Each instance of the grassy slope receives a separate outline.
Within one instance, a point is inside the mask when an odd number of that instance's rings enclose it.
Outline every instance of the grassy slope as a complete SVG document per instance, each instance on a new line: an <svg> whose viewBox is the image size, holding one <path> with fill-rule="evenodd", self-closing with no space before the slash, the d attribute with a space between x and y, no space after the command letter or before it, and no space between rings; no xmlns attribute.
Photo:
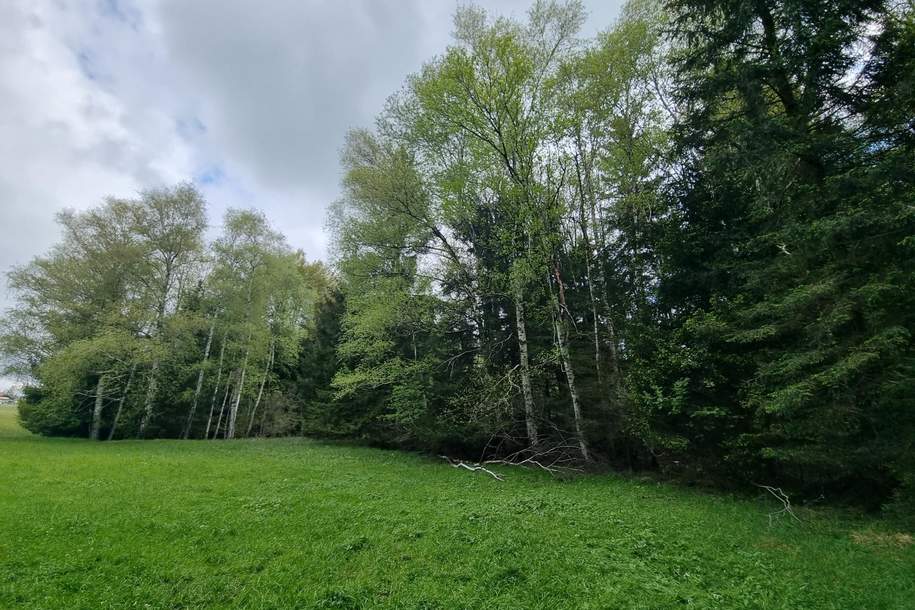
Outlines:
<svg viewBox="0 0 915 610"><path fill-rule="evenodd" d="M268 608L662 608L683 606L733 608L911 608L915 597L915 547L860 544L850 534L877 528L877 524L805 513L803 526L780 523L769 529L765 504L614 477L591 477L560 483L538 473L510 470L504 482L411 455L296 440L217 442L158 441L105 443L32 437L15 426L13 409L0 409L0 608L213 607Z"/></svg>

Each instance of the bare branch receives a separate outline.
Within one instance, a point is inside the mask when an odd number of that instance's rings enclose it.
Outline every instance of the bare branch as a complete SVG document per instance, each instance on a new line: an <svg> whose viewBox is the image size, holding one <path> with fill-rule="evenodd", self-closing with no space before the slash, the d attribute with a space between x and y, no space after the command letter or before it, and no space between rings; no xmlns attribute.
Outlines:
<svg viewBox="0 0 915 610"><path fill-rule="evenodd" d="M793 518L796 522L800 523L801 521L793 511L788 495L780 488L753 483L758 487L767 491L782 503L782 509L768 514L769 522L769 526L772 527L773 520L777 520L786 514Z"/></svg>
<svg viewBox="0 0 915 610"><path fill-rule="evenodd" d="M440 457L448 462L453 468L462 468L471 471L480 471L488 474L499 481L504 481L503 477L479 464L469 463L471 464L458 460L454 460L446 456L442 455Z"/></svg>

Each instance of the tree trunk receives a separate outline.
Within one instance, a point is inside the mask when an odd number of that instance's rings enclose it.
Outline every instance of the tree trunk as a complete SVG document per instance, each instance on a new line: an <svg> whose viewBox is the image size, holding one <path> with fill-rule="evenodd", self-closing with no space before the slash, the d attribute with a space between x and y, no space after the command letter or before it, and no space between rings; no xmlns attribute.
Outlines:
<svg viewBox="0 0 915 610"><path fill-rule="evenodd" d="M104 405L104 397L106 374L101 374L98 379L90 433L91 440L98 440L101 423L102 412Z"/></svg>
<svg viewBox="0 0 915 610"><path fill-rule="evenodd" d="M158 384L158 371L160 364L159 358L155 357L150 373L144 405L144 410L138 432L138 438L144 438L147 429L152 419L154 402ZM161 333L166 312L169 292L171 284L173 271L170 262L167 262L161 297L157 309L155 321L153 339L158 338Z"/></svg>
<svg viewBox="0 0 915 610"><path fill-rule="evenodd" d="M521 372L521 380L527 435L531 446L537 446L539 442L531 384L529 359L525 320L525 308L521 289L516 289L515 294L516 326Z"/></svg>
<svg viewBox="0 0 915 610"><path fill-rule="evenodd" d="M119 422L123 407L125 403L137 367L136 363L133 363L123 393L119 401L117 410L107 440L113 440L114 435Z"/></svg>
<svg viewBox="0 0 915 610"><path fill-rule="evenodd" d="M238 412L243 391L250 348L246 348L246 350L236 389L235 397L230 409L226 438L231 439L235 438L235 434Z"/></svg>
<svg viewBox="0 0 915 610"><path fill-rule="evenodd" d="M622 377L619 364L616 335L611 311L606 294L608 287L603 269L603 263L599 255L595 261L595 277L600 290L599 300L603 308L607 321L607 328L608 332L607 343L609 351L611 369L614 375L614 389L618 397L621 393ZM577 144L582 160L584 187L588 194L592 232L595 238L595 245L598 252L604 253L606 249L606 239L605 234L597 216L598 209L597 196L593 184L591 164L583 147L580 132L577 136Z"/></svg>
<svg viewBox="0 0 915 610"><path fill-rule="evenodd" d="M589 290L590 303L592 315L593 327L592 331L593 335L594 355L595 368L599 387L604 389L604 378L601 361L599 322L598 305L594 287L590 260L586 260L586 273Z"/></svg>
<svg viewBox="0 0 915 610"><path fill-rule="evenodd" d="M214 441L217 437L221 426L226 405L227 405L228 398L231 386L232 375L230 374L227 380L224 396L219 413L216 425L213 436Z"/></svg>
<svg viewBox="0 0 915 610"><path fill-rule="evenodd" d="M158 379L158 371L160 363L157 357L153 362L151 370L144 403L144 412L141 421L138 433L138 438L144 438L148 426L152 418L153 410L153 405L157 389Z"/></svg>
<svg viewBox="0 0 915 610"><path fill-rule="evenodd" d="M604 394L605 392L601 358L599 323L598 302L595 291L591 260L594 254L593 246L589 235L587 218L585 212L586 201L584 185L581 174L580 164L576 156L576 172L578 180L580 198L580 224L586 250L585 260L586 264L586 279L588 284L593 326L593 339L595 368L599 387Z"/></svg>
<svg viewBox="0 0 915 610"><path fill-rule="evenodd" d="M271 339L270 352L263 379L262 379L256 399L252 409L246 432L246 436L250 436L252 430L256 412L262 397L268 376L273 364L275 352L275 344L273 339Z"/></svg>
<svg viewBox="0 0 915 610"><path fill-rule="evenodd" d="M215 383L211 401L211 406L207 422L204 439L208 439L217 397L222 372L227 334L225 331L224 334L221 345L216 383Z"/></svg>
<svg viewBox="0 0 915 610"><path fill-rule="evenodd" d="M216 320L214 315L209 331L204 353L202 364L198 375L193 402L182 435L183 439L188 439L203 383L204 375L204 370L207 363L212 343L213 336L215 328Z"/></svg>
<svg viewBox="0 0 915 610"><path fill-rule="evenodd" d="M582 457L586 461L591 461L583 429L581 407L574 371L571 359L563 313L568 311L566 306L564 290L558 265L554 263L554 273L558 287L558 300L550 287L550 293L554 308L554 327L563 369L567 379L572 405L575 429Z"/></svg>
<svg viewBox="0 0 915 610"><path fill-rule="evenodd" d="M599 209L597 194L594 187L591 162L585 149L579 131L576 135L576 142L581 162L579 174L579 189L582 194L581 203L584 209L586 192L590 219L590 233L587 226L587 217L583 208L581 214L582 231L586 244L588 255L586 259L589 289L594 325L595 359L598 367L598 380L611 420L617 419L620 413L619 408L624 393L622 388L623 382L619 361L616 336L612 313L607 296L608 285L604 271L604 259L606 255L606 235L603 222L599 222L598 213ZM601 378L598 303L600 304L606 320L606 336L604 340L607 347L609 370L608 380L605 386ZM615 434L609 434L610 447L615 447Z"/></svg>
<svg viewBox="0 0 915 610"><path fill-rule="evenodd" d="M235 438L235 434L238 412L243 391L246 372L250 351L251 332L249 328L245 340L245 353L242 366L238 380L236 384L236 392L235 397L230 407L229 416L225 438L230 439ZM250 322L253 284L253 276L249 276L246 301L246 323Z"/></svg>

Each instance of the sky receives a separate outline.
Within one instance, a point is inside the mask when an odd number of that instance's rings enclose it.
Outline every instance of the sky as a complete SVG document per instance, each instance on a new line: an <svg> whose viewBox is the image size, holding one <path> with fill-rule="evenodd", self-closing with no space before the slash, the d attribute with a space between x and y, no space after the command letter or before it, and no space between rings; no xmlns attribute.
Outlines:
<svg viewBox="0 0 915 610"><path fill-rule="evenodd" d="M53 217L60 209L88 209L108 196L131 197L143 189L192 180L207 198L212 232L218 229L223 212L229 207L257 207L310 259L325 258L329 239L324 230L326 206L339 196L339 154L347 129L370 126L388 96L400 88L406 77L449 46L456 0L146 0L2 0L0 10L0 273L46 251L60 236ZM619 0L585 2L589 17L581 35L589 37L611 25L619 10ZM477 2L491 13L523 18L530 2L519 0ZM3 284L0 307L5 310L12 298Z"/></svg>

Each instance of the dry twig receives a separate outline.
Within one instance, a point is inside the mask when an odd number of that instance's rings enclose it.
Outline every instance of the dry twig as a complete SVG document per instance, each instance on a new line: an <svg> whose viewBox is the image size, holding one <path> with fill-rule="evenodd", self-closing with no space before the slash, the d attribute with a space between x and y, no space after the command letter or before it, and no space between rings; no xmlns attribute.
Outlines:
<svg viewBox="0 0 915 610"><path fill-rule="evenodd" d="M767 491L782 503L782 509L768 514L770 528L773 523L773 519L777 520L786 514L791 516L794 520L800 523L801 521L794 512L787 494L780 488L753 483L758 487Z"/></svg>

